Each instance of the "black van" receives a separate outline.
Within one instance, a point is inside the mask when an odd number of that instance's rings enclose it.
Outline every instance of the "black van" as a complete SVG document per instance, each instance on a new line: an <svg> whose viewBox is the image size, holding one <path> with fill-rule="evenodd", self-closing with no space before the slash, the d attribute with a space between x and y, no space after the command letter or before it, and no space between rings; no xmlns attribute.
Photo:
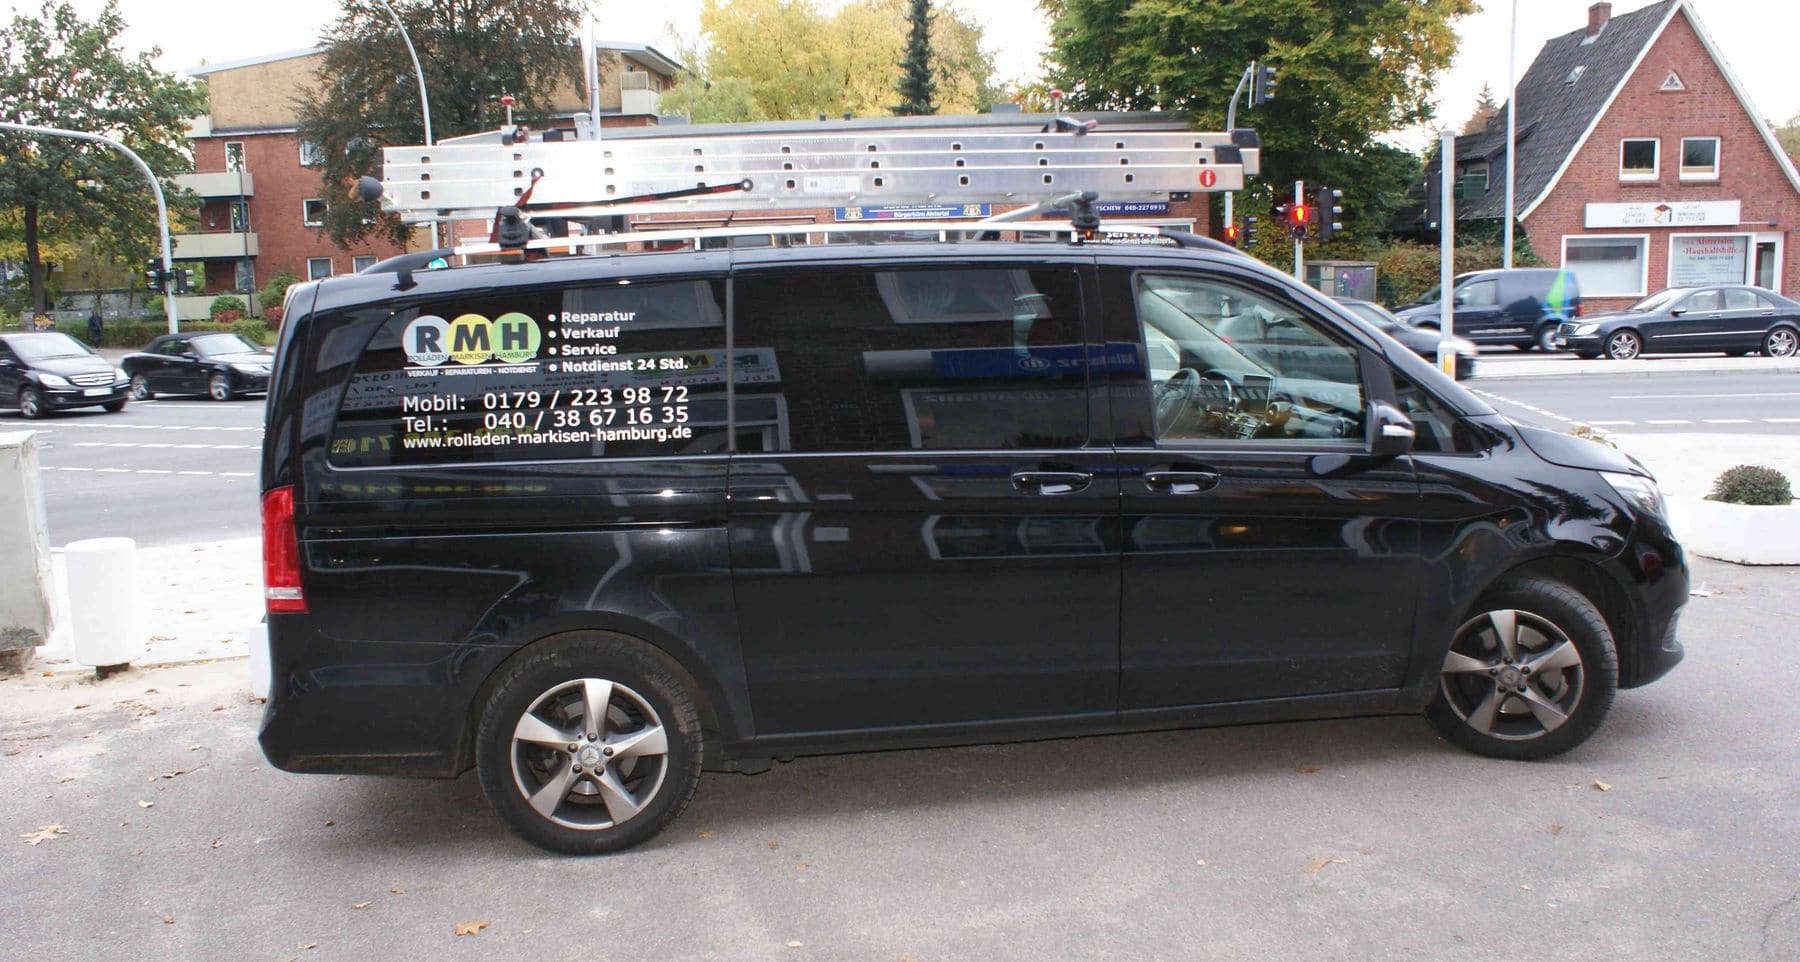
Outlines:
<svg viewBox="0 0 1800 962"><path fill-rule="evenodd" d="M562 852L612 851L650 838L685 807L704 768L752 771L797 754L1365 714L1422 712L1447 740L1491 757L1537 759L1575 747L1599 726L1616 690L1650 683L1683 657L1674 629L1689 577L1650 474L1611 447L1509 422L1403 347L1309 288L1224 247L1184 236L1181 247L1008 243L852 245L632 254L341 276L294 288L268 403L261 485L272 684L259 739L270 761L287 771L453 777L475 766L494 808L526 840Z"/></svg>
<svg viewBox="0 0 1800 962"><path fill-rule="evenodd" d="M1478 344L1512 345L1549 352L1562 350L1555 340L1560 324L1582 316L1579 282L1571 270L1550 268L1517 268L1510 270L1491 270L1460 274L1455 280L1453 291L1454 333ZM1439 288L1434 286L1415 304L1395 312L1403 322L1416 327L1438 329L1442 326Z"/></svg>

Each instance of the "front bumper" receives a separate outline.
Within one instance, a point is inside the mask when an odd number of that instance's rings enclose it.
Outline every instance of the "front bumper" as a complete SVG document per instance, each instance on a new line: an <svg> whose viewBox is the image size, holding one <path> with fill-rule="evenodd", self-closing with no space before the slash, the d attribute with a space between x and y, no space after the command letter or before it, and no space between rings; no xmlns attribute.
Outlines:
<svg viewBox="0 0 1800 962"><path fill-rule="evenodd" d="M128 384L121 383L101 388L72 387L68 388L39 386L39 394L47 408L57 410L100 405L128 400ZM101 391L101 394L89 394L90 391Z"/></svg>
<svg viewBox="0 0 1800 962"><path fill-rule="evenodd" d="M1604 337L1597 333L1584 336L1579 336L1559 333L1556 337L1556 343L1562 349L1577 353L1601 354L1604 350Z"/></svg>
<svg viewBox="0 0 1800 962"><path fill-rule="evenodd" d="M1681 610L1690 596L1690 575L1685 553L1664 519L1639 517L1629 542L1620 559L1625 565L1636 596L1636 622L1629 645L1619 646L1619 688L1641 687L1665 675L1681 661L1686 653L1676 635Z"/></svg>
<svg viewBox="0 0 1800 962"><path fill-rule="evenodd" d="M234 370L232 376L234 390L240 393L266 393L268 389L270 373L252 374Z"/></svg>

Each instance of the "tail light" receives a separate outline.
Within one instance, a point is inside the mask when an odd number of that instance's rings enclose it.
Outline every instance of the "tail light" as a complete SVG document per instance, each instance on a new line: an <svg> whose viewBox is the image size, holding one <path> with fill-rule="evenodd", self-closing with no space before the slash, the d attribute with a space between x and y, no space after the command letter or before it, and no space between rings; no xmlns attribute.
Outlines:
<svg viewBox="0 0 1800 962"><path fill-rule="evenodd" d="M262 498L262 533L266 610L271 613L305 613L307 607L301 585L299 548L294 520L293 487L283 486L268 491Z"/></svg>

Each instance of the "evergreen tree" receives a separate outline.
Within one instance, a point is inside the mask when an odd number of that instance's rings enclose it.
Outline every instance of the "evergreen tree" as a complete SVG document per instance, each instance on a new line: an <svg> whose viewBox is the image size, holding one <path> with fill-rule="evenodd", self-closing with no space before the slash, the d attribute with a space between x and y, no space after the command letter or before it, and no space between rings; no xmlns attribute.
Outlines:
<svg viewBox="0 0 1800 962"><path fill-rule="evenodd" d="M909 31L905 58L900 64L902 75L897 86L902 101L892 109L897 116L931 115L938 112L934 102L935 86L931 72L932 50L930 32L929 0L912 0L909 16Z"/></svg>

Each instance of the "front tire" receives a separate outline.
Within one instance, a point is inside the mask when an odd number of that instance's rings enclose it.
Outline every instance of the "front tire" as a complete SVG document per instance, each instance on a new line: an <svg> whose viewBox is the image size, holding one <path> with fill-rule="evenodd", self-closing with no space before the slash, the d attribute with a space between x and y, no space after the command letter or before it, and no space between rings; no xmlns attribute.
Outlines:
<svg viewBox="0 0 1800 962"><path fill-rule="evenodd" d="M1426 711L1427 719L1442 738L1478 755L1516 760L1549 758L1582 744L1598 727L1610 708L1617 686L1617 656L1610 629L1592 602L1566 584L1529 577L1501 585L1484 596L1472 617L1459 628L1447 651L1436 695Z"/></svg>
<svg viewBox="0 0 1800 962"><path fill-rule="evenodd" d="M1762 353L1768 357L1786 358L1795 356L1800 345L1800 337L1793 328L1780 327L1769 331L1765 336L1762 347Z"/></svg>
<svg viewBox="0 0 1800 962"><path fill-rule="evenodd" d="M26 419L35 420L44 417L47 412L41 392L35 387L28 385L20 389L18 397L18 406L22 416Z"/></svg>
<svg viewBox="0 0 1800 962"><path fill-rule="evenodd" d="M118 413L124 410L127 405L127 401L121 399L120 401L108 402L102 405L103 410L109 413Z"/></svg>
<svg viewBox="0 0 1800 962"><path fill-rule="evenodd" d="M1535 335L1534 342L1536 349L1545 353L1557 353L1561 350L1556 343L1556 335L1560 325L1556 323L1545 323L1539 327Z"/></svg>
<svg viewBox="0 0 1800 962"><path fill-rule="evenodd" d="M512 831L540 848L567 854L597 854L625 849L652 838L685 809L695 790L701 769L703 738L696 701L683 672L664 654L623 636L584 632L550 640L508 662L482 711L475 747L479 777L490 804Z"/></svg>
<svg viewBox="0 0 1800 962"><path fill-rule="evenodd" d="M232 400L235 395L228 377L223 374L213 374L208 381L208 396L215 401L223 402Z"/></svg>
<svg viewBox="0 0 1800 962"><path fill-rule="evenodd" d="M1605 342L1605 353L1608 358L1615 360L1630 360L1639 357L1642 351L1642 341L1638 333L1632 330L1620 330L1609 335Z"/></svg>

